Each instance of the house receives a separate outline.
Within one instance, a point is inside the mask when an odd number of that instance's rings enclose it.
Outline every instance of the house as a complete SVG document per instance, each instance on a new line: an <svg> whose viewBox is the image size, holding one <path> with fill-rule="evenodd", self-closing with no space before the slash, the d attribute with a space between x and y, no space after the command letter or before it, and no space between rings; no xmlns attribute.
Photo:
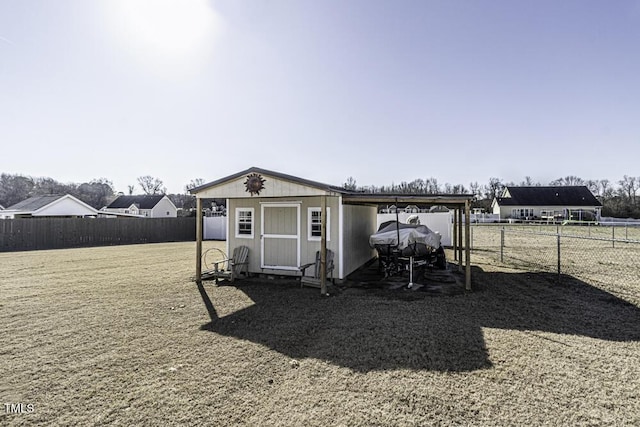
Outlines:
<svg viewBox="0 0 640 427"><path fill-rule="evenodd" d="M39 217L94 217L98 216L98 211L94 208L83 202L71 195L44 195L31 197L0 211L0 218L7 219Z"/></svg>
<svg viewBox="0 0 640 427"><path fill-rule="evenodd" d="M226 252L230 255L237 246L249 246L249 273L300 276L299 266L314 261L316 252L328 249L334 253L334 278L342 279L374 258L377 254L368 244L370 235L377 231L377 213L379 205L402 204L430 204L449 205L458 209L468 209L472 195L414 195L374 194L355 192L342 188L268 170L253 167L189 190L197 199L197 238L196 277L200 281L202 264L202 208L204 199L225 198L227 208L226 225L227 229ZM469 252L467 249L467 272L470 288L470 275Z"/></svg>
<svg viewBox="0 0 640 427"><path fill-rule="evenodd" d="M177 217L177 208L166 195L131 195L127 196L123 195L118 197L100 211L105 212L127 214L152 218L158 218Z"/></svg>
<svg viewBox="0 0 640 427"><path fill-rule="evenodd" d="M562 221L567 220L597 221L600 217L602 205L595 197L586 186L508 186L503 191L500 197L493 198L492 209L494 214L499 214L502 219L508 218L522 220Z"/></svg>

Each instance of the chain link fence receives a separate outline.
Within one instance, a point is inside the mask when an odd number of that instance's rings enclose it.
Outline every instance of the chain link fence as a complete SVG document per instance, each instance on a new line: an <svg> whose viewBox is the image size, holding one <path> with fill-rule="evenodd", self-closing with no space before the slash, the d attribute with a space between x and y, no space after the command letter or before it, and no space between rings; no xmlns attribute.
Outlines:
<svg viewBox="0 0 640 427"><path fill-rule="evenodd" d="M640 301L640 227L620 225L613 226L591 225L587 226L565 225L526 224L474 225L471 229L471 246L474 254L482 254L507 266L527 271L557 273L559 282L565 276L571 276L621 296L629 296L636 301Z"/></svg>

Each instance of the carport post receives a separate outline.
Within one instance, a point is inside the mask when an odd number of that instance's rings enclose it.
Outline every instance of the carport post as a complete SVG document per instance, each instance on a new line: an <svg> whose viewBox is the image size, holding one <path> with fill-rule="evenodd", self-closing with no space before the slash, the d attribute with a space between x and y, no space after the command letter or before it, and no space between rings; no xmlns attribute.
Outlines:
<svg viewBox="0 0 640 427"><path fill-rule="evenodd" d="M326 278L326 255L327 251L326 242L326 229L327 217L326 213L327 209L327 199L326 201L327 196L323 195L321 198L321 237L320 260L320 276L321 294L324 295L327 293Z"/></svg>
<svg viewBox="0 0 640 427"><path fill-rule="evenodd" d="M453 211L453 235L452 244L454 256L454 260L458 260L457 245L457 232L458 234L457 225L457 219L458 211L456 206Z"/></svg>
<svg viewBox="0 0 640 427"><path fill-rule="evenodd" d="M558 279L558 283L560 283L561 279L561 238L560 234L557 234L557 267Z"/></svg>
<svg viewBox="0 0 640 427"><path fill-rule="evenodd" d="M196 281L199 285L201 284L202 268L202 234L203 236L202 223L203 219L202 214L202 198L196 198Z"/></svg>
<svg viewBox="0 0 640 427"><path fill-rule="evenodd" d="M463 259L463 234L462 236L463 230L463 210L462 206L459 206L458 217L458 224L459 228L458 235L458 261L459 271L462 271Z"/></svg>
<svg viewBox="0 0 640 427"><path fill-rule="evenodd" d="M502 226L501 230L501 234L500 253L500 262L503 263L504 261L504 252L505 232L505 228L506 227Z"/></svg>
<svg viewBox="0 0 640 427"><path fill-rule="evenodd" d="M470 251L470 204L468 200L465 203L465 286L467 291L471 291L471 274Z"/></svg>

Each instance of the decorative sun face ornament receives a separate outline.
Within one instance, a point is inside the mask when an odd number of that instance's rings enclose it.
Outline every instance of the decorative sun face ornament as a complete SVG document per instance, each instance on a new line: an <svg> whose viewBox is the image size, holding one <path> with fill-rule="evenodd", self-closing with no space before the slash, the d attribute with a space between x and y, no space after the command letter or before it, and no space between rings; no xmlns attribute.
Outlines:
<svg viewBox="0 0 640 427"><path fill-rule="evenodd" d="M248 175L246 180L244 184L246 188L246 192L250 192L251 196L260 194L260 191L264 189L264 183L266 180L256 173L253 173Z"/></svg>

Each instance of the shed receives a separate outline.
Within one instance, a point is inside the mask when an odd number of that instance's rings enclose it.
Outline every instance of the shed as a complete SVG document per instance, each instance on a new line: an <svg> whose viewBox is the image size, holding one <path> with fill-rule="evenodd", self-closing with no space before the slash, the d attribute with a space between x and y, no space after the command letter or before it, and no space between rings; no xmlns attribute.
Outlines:
<svg viewBox="0 0 640 427"><path fill-rule="evenodd" d="M376 231L378 205L391 203L414 204L425 203L451 206L459 212L456 228L459 236L455 249L460 251L460 265L462 269L462 211L468 215L472 195L411 195L362 193L273 171L253 167L189 190L197 199L197 231L196 278L200 282L202 270L202 199L225 198L227 208L227 253L231 253L235 247L243 245L250 249L248 272L294 276L299 275L299 266L314 260L317 250L324 254L327 248L334 252L335 275L336 279L345 279L348 275L374 258L377 254L368 244L369 236ZM466 260L467 288L470 289L470 268L469 231L467 227L466 234Z"/></svg>

